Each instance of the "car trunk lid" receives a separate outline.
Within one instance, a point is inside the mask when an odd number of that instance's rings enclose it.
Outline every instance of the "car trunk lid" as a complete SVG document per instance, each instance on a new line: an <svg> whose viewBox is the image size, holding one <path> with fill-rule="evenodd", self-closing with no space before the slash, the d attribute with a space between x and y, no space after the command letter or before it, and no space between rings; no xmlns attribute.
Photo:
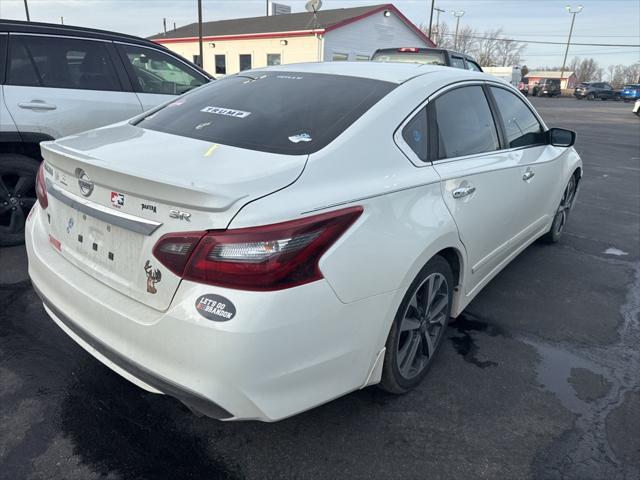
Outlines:
<svg viewBox="0 0 640 480"><path fill-rule="evenodd" d="M288 186L296 180L304 168L307 155L281 155L237 148L143 129L127 124L119 124L57 141L42 143L42 150L45 161L45 178L50 201L46 212L52 245L68 260L84 272L112 288L147 305L160 310L168 308L181 278L164 267L153 257L153 247L161 236L167 233L227 228L232 218L246 203Z"/></svg>

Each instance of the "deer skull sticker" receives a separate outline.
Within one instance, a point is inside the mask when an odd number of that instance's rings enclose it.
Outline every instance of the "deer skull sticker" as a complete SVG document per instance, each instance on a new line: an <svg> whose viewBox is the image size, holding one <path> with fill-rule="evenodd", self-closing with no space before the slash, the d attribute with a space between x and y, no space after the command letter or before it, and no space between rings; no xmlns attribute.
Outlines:
<svg viewBox="0 0 640 480"><path fill-rule="evenodd" d="M147 276L147 285L146 289L148 293L155 294L157 293L157 289L155 288L155 284L161 281L162 276L160 270L154 269L151 265L149 260L147 260L144 266L145 271Z"/></svg>

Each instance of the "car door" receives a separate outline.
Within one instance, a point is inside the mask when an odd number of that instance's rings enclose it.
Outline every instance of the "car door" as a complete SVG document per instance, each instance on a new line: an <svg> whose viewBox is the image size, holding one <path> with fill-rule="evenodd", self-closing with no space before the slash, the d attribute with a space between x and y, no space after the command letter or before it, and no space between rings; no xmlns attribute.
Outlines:
<svg viewBox="0 0 640 480"><path fill-rule="evenodd" d="M532 109L519 95L509 89L496 85L491 85L488 90L493 101L497 119L504 133L504 140L510 156L518 166L517 171L520 176L520 198L525 200L519 212L519 216L522 221L516 234L512 239L513 247L518 248L536 238L546 230L554 215L563 185L564 176L560 155L561 151L549 145L544 126Z"/></svg>
<svg viewBox="0 0 640 480"><path fill-rule="evenodd" d="M519 156L507 151L502 151L501 140L501 131L495 121L483 86L477 83L451 87L432 101L429 106L430 155L435 169L441 177L443 198L457 225L461 241L465 245L468 261L466 295L474 290L505 261L513 250L512 240L523 227L521 213L526 206L526 200L522 195L522 167Z"/></svg>
<svg viewBox="0 0 640 480"><path fill-rule="evenodd" d="M181 59L155 48L131 44L117 43L118 50L127 70L134 88L145 111L152 108L192 89L207 83L211 80Z"/></svg>
<svg viewBox="0 0 640 480"><path fill-rule="evenodd" d="M9 39L8 65L4 90L5 103L19 130L26 133L39 133L55 138L72 134L124 120L143 112L140 102L129 86L123 84L123 78L118 74L117 57L112 43L107 41L42 35L10 34Z"/></svg>

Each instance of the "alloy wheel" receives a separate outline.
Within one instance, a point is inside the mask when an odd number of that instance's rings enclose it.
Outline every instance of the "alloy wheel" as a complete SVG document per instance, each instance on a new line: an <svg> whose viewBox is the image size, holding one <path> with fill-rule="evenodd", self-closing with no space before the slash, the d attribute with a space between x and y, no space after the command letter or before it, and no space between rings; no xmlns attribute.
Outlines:
<svg viewBox="0 0 640 480"><path fill-rule="evenodd" d="M415 290L405 311L400 326L397 347L397 366L400 373L404 378L409 379L416 377L425 369L434 355L446 326L449 298L449 291L446 279L441 273L432 273Z"/></svg>
<svg viewBox="0 0 640 480"><path fill-rule="evenodd" d="M572 176L566 187L558 209L554 223L554 233L558 235L563 231L565 225L571 208L572 208L575 197L577 184L574 176Z"/></svg>
<svg viewBox="0 0 640 480"><path fill-rule="evenodd" d="M35 179L33 175L25 172L9 172L0 172L0 235L5 234L19 234L24 232L25 226L26 218L30 210L36 202L35 185Z"/></svg>

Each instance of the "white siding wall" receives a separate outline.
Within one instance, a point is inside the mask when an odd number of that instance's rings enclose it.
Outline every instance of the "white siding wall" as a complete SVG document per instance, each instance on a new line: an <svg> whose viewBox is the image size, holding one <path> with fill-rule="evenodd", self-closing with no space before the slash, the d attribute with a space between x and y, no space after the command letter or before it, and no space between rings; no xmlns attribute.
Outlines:
<svg viewBox="0 0 640 480"><path fill-rule="evenodd" d="M389 17L384 17L382 11L326 33L324 39L324 61L331 61L334 53L347 54L349 61L355 61L357 55L365 55L370 57L374 51L380 48L411 46L422 47L430 46L392 12Z"/></svg>

